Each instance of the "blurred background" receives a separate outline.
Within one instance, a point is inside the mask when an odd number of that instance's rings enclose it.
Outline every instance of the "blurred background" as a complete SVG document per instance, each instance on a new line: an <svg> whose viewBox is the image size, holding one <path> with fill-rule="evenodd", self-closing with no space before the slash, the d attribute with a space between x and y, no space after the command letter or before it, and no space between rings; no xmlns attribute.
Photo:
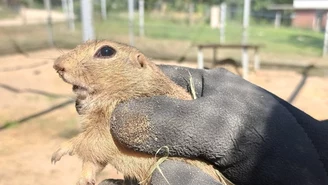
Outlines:
<svg viewBox="0 0 328 185"><path fill-rule="evenodd" d="M71 91L72 87L61 80L52 67L53 61L59 56L89 39L109 39L135 46L156 63L195 67L200 67L198 62L203 61L205 68L223 67L253 83L274 93L319 120L328 120L328 66L327 55L328 41L326 28L327 24L328 0L152 0L0 0L0 7L0 168L0 184L20 185L41 184L74 184L82 165L76 157L65 157L55 165L51 165L50 156L60 143L77 134L79 130L78 117L74 107L74 95ZM110 177L122 177L117 171L109 167L100 176L99 180Z"/></svg>

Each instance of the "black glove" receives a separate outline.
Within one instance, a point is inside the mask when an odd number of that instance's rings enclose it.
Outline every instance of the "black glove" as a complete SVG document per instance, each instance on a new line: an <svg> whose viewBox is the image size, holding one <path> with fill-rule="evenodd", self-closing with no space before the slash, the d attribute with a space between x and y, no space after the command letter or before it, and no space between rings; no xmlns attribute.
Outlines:
<svg viewBox="0 0 328 185"><path fill-rule="evenodd" d="M164 145L170 147L170 156L195 157L202 158L214 164L221 173L235 184L252 185L291 184L306 185L311 184L315 185L328 184L328 124L323 124L269 92L223 69L201 70L180 67L160 66L164 73L181 86L187 89L189 88L189 71L194 79L198 99L191 101L173 99L166 97L158 97L144 98L121 104L115 109L111 121L111 129L113 136L122 143L135 150L153 154Z"/></svg>
<svg viewBox="0 0 328 185"><path fill-rule="evenodd" d="M151 182L152 185L207 185L223 185L217 181L207 174L200 170L200 169L180 161L167 160L160 165L160 169L162 173L160 173L157 168L152 175Z"/></svg>
<svg viewBox="0 0 328 185"><path fill-rule="evenodd" d="M160 164L159 168L161 172L157 169L152 173L151 180L151 185L169 185L167 184L174 185L223 185L217 181L207 174L200 170L200 169L185 163L178 161L167 160ZM126 178L125 180L107 179L101 182L99 185L138 185L137 181L133 179Z"/></svg>
<svg viewBox="0 0 328 185"><path fill-rule="evenodd" d="M98 184L101 185L124 185L125 181L124 183L124 180L118 179L108 179L104 180L100 183ZM126 184L129 185L138 185L136 184Z"/></svg>

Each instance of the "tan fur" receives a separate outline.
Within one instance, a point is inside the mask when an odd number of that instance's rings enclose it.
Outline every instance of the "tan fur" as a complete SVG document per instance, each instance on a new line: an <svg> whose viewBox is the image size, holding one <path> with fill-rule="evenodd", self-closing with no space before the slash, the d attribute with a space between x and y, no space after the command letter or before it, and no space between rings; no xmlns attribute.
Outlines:
<svg viewBox="0 0 328 185"><path fill-rule="evenodd" d="M120 145L111 135L109 122L112 112L118 103L126 101L133 98L146 97L158 95L164 95L175 98L191 100L190 94L167 78L152 62L136 49L122 44L104 40L88 42L77 47L68 53L58 58L55 62L54 67L65 81L73 85L77 85L87 89L87 93L78 93L78 97L83 103L83 113L81 117L82 132L77 136L65 143L53 154L52 161L56 162L64 155L68 154L73 155L77 155L83 160L83 165L80 179L78 184L94 184L96 175L99 172L109 163L122 173L127 177L135 178L139 181L143 180L150 174L150 169L156 162L154 156L136 152ZM200 168L213 177L218 179L212 166L202 161L178 158L169 158L173 160L181 160ZM98 58L94 56L98 49L106 45L116 49L115 55L108 58ZM148 128L146 120L135 120L143 122L145 131L146 133Z"/></svg>

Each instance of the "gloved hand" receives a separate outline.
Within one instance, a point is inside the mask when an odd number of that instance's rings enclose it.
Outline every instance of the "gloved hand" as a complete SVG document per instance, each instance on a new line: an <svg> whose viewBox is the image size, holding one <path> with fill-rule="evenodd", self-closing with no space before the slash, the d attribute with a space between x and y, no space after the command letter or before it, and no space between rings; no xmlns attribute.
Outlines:
<svg viewBox="0 0 328 185"><path fill-rule="evenodd" d="M116 108L111 119L111 132L117 140L128 147L138 151L155 154L157 150L163 146L168 146L170 155L191 158L197 157L208 161L215 165L223 175L235 184L251 185L288 185L292 184L303 185L311 184L315 185L328 184L328 124L323 124L269 92L223 69L202 70L180 67L160 66L163 72L179 85L187 89L189 88L189 71L193 78L198 99L190 101L173 99L162 96L139 99L123 103Z"/></svg>
<svg viewBox="0 0 328 185"><path fill-rule="evenodd" d="M167 160L160 165L160 169L162 173L161 174L157 168L152 175L151 180L151 184L154 185L209 185L222 185L221 183L217 181L207 174L200 170L200 169L180 161Z"/></svg>
<svg viewBox="0 0 328 185"><path fill-rule="evenodd" d="M169 185L167 184L174 185L223 185L217 181L210 176L199 169L195 167L180 161L167 160L158 166L161 172L157 168L152 174L150 181L152 185ZM135 180L126 178L125 180L109 179L104 180L98 185L138 185L138 182Z"/></svg>

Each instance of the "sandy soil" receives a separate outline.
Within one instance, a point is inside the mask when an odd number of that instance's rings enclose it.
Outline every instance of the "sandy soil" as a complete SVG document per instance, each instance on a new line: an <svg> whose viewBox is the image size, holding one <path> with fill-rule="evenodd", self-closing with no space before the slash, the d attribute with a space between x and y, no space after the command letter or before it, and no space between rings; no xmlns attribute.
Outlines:
<svg viewBox="0 0 328 185"><path fill-rule="evenodd" d="M60 143L68 139L78 132L78 118L72 103L68 105L42 115L24 122L17 126L12 126L4 130L0 131L0 185L37 185L74 184L81 168L81 162L75 157L65 157L55 165L50 164L50 157L52 153ZM71 91L71 86L65 83L60 79L52 68L53 59L60 55L64 51L54 50L46 50L29 54L28 58L21 55L13 55L0 58L0 126L15 121L22 119L60 104L67 101L72 100L73 94ZM308 77L305 84L298 95L293 104L318 119L328 119L328 78ZM260 70L256 73L251 73L249 80L254 83L272 92L285 99L288 99L302 79L302 75L289 71ZM109 167L99 176L98 181L108 177L117 178L121 177L116 170ZM191 67L196 67L196 63L184 63L178 65L183 65ZM156 63L161 63L176 64L169 61L164 62L155 60ZM236 72L231 66L223 66L235 73Z"/></svg>
<svg viewBox="0 0 328 185"><path fill-rule="evenodd" d="M43 24L47 23L48 14L49 13L45 10L22 8L19 15L18 14L15 18L1 19L0 22L0 27L11 26L20 26L28 24ZM56 11L51 11L51 18L52 22L65 22L66 20L66 16L62 12Z"/></svg>

